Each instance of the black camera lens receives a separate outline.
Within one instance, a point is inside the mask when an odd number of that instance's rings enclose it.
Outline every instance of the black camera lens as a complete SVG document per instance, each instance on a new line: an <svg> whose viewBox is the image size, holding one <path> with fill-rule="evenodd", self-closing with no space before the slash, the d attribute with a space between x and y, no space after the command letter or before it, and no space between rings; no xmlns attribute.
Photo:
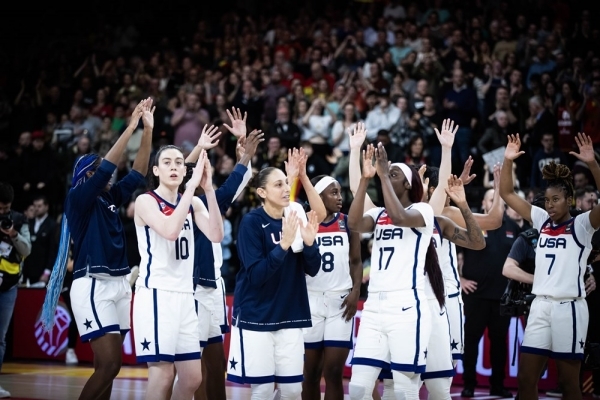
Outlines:
<svg viewBox="0 0 600 400"><path fill-rule="evenodd" d="M7 230L11 228L13 224L11 219L6 218L0 220L0 228Z"/></svg>

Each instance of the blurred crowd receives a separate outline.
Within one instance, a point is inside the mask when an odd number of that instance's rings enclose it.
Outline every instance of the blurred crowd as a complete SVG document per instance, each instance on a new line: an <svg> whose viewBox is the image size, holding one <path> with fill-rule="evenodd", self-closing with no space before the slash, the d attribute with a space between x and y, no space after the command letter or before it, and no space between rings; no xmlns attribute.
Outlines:
<svg viewBox="0 0 600 400"><path fill-rule="evenodd" d="M507 144L507 134L520 133L526 154L519 159L514 173L524 196L532 197L542 185L541 168L552 160L571 166L577 190L593 184L588 168L571 156L577 132L585 132L600 148L600 29L592 24L593 10L565 0L512 1L391 0L387 1L341 1L299 4L241 1L216 16L191 11L174 22L157 14L140 18L112 18L107 10L91 16L76 34L62 32L60 27L38 31L35 41L15 52L4 66L0 88L0 180L15 187L14 210L34 213L33 200L46 197L52 217L61 213L74 159L89 152L105 153L127 126L129 115L141 98L152 97L156 105L153 147L174 143L187 153L193 149L205 125L217 125L222 132L218 146L211 151L215 185L222 183L235 166L235 138L222 124L232 124L226 112L234 107L247 114L248 130L261 129L267 136L252 165L256 171L268 166L283 167L289 148L302 147L309 155L307 169L310 178L324 173L338 178L345 192L345 211L352 199L348 181L348 133L359 120L366 123L369 141L382 142L391 161L440 166L441 149L434 130L448 117L459 125L453 150L453 172L458 175L470 155L475 160L473 171L478 176L468 187L472 208L479 209L485 190L493 185L490 164L495 150ZM258 203L250 188L235 203L229 216L233 243L241 214ZM128 172L139 148L141 125L132 138L115 174L116 181ZM122 210L123 219L131 220L132 207ZM382 199L375 183L371 196L377 201Z"/></svg>

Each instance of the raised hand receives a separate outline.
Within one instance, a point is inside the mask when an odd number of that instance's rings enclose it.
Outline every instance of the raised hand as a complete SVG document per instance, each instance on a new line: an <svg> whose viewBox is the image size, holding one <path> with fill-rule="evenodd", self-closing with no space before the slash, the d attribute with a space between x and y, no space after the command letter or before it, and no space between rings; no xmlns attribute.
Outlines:
<svg viewBox="0 0 600 400"><path fill-rule="evenodd" d="M575 137L575 141L579 149L579 153L572 151L568 153L588 164L595 162L595 154L592 141L590 137L584 133L577 133L579 134Z"/></svg>
<svg viewBox="0 0 600 400"><path fill-rule="evenodd" d="M134 109L130 117L129 126L129 127L134 129L138 126L139 121L142 116L144 111L144 107L146 107L146 103L152 99L147 98L149 99L144 99L139 102Z"/></svg>
<svg viewBox="0 0 600 400"><path fill-rule="evenodd" d="M365 124L363 122L359 122L354 125L354 129L346 129L349 136L349 142L351 150L356 150L361 148L366 139L366 134L367 132Z"/></svg>
<svg viewBox="0 0 600 400"><path fill-rule="evenodd" d="M423 194L423 201L427 201L429 197L429 178L424 178L424 174L425 174L427 168L426 164L424 164L418 169L418 173L422 183L424 196Z"/></svg>
<svg viewBox="0 0 600 400"><path fill-rule="evenodd" d="M458 125L454 126L454 121L450 119L445 119L442 124L442 128L441 132L435 127L435 132L442 147L451 148L454 142L455 136L457 131L459 127Z"/></svg>
<svg viewBox="0 0 600 400"><path fill-rule="evenodd" d="M459 177L465 186L469 184L476 176L476 174L470 174L471 169L474 161L471 156L469 156L464 165L463 171Z"/></svg>
<svg viewBox="0 0 600 400"><path fill-rule="evenodd" d="M240 150L241 154L240 159L244 154L248 155L250 159L255 155L258 145L265 140L264 137L264 133L260 130L253 130L248 136L247 138L242 138L238 139L238 148L242 150Z"/></svg>
<svg viewBox="0 0 600 400"><path fill-rule="evenodd" d="M306 225L299 221L299 226L301 235L305 245L310 246L313 244L317 233L319 229L319 222L317 214L314 210L307 213L307 220Z"/></svg>
<svg viewBox="0 0 600 400"><path fill-rule="evenodd" d="M299 221L296 211L291 211L287 217L282 217L282 231L280 245L284 250L288 250L296 238L296 234L298 229Z"/></svg>
<svg viewBox="0 0 600 400"><path fill-rule="evenodd" d="M232 107L231 113L228 109L226 112L231 121L231 126L226 124L222 124L235 136L239 138L240 137L245 137L247 132L246 123L247 113L245 111L242 119L242 114L239 108Z"/></svg>
<svg viewBox="0 0 600 400"><path fill-rule="evenodd" d="M299 177L300 170L299 159L299 152L298 148L288 149L288 156L287 161L284 162L285 169L289 184L291 185L295 179Z"/></svg>
<svg viewBox="0 0 600 400"><path fill-rule="evenodd" d="M376 161L375 164L377 173L379 177L389 176L389 165L390 165L388 161L387 154L384 147L380 141L375 152Z"/></svg>
<svg viewBox="0 0 600 400"><path fill-rule="evenodd" d="M196 168L202 167L202 173L203 171L199 184L204 190L206 192L214 189L212 182L212 169L209 158L207 157L205 152L205 155L202 166L198 163Z"/></svg>
<svg viewBox="0 0 600 400"><path fill-rule="evenodd" d="M153 104L153 100L151 98L147 98L142 107L142 120L145 127L153 129L154 125L154 117L153 115L156 108Z"/></svg>
<svg viewBox="0 0 600 400"><path fill-rule="evenodd" d="M496 163L493 168L493 175L494 179L493 183L493 187L495 191L498 191L500 187L500 182L501 170L502 164L498 163Z"/></svg>
<svg viewBox="0 0 600 400"><path fill-rule="evenodd" d="M219 130L217 126L213 125L209 125L205 124L202 130L202 132L197 144L197 146L204 150L210 150L218 145L218 139L222 133Z"/></svg>
<svg viewBox="0 0 600 400"><path fill-rule="evenodd" d="M376 172L376 168L373 164L373 159L375 151L374 146L370 143L364 151L363 149L363 161L362 176L368 179L373 178Z"/></svg>
<svg viewBox="0 0 600 400"><path fill-rule="evenodd" d="M191 177L186 184L186 188L190 187L196 189L200 184L204 174L204 170L205 166L204 165L207 158L206 151L202 150L200 154L197 162L195 167L193 168L193 172Z"/></svg>
<svg viewBox="0 0 600 400"><path fill-rule="evenodd" d="M453 202L458 205L466 202L466 197L463 182L458 178L454 175L450 175L448 182L448 186L449 187L445 188L446 193Z"/></svg>
<svg viewBox="0 0 600 400"><path fill-rule="evenodd" d="M308 156L305 152L304 148L301 147L298 152L297 160L298 164L299 176L302 178L306 177L306 165L308 157Z"/></svg>
<svg viewBox="0 0 600 400"><path fill-rule="evenodd" d="M518 133L514 135L508 135L508 143L506 147L505 152L504 158L512 161L519 157L526 152L520 151L521 141Z"/></svg>

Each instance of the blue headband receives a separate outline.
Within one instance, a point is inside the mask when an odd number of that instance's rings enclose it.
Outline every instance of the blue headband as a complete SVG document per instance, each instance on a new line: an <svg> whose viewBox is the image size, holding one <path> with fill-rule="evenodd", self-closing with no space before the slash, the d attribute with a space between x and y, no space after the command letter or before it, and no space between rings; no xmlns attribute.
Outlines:
<svg viewBox="0 0 600 400"><path fill-rule="evenodd" d="M73 188L86 181L87 177L87 172L92 170L95 164L99 157L95 154L87 154L80 157L76 162L73 169L73 176L71 186Z"/></svg>

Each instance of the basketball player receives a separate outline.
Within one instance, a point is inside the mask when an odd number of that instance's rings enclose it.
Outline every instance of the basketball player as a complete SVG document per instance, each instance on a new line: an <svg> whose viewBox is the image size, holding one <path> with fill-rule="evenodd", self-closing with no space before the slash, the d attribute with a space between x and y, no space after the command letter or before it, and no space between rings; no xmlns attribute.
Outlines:
<svg viewBox="0 0 600 400"><path fill-rule="evenodd" d="M453 120L445 119L442 124L441 132L436 129L435 131L442 148L441 163L439 167L433 166L427 166L423 176L429 182L426 190L428 201L437 216L447 217L460 227L468 228L462 210L456 206L450 206L450 199L446 193L447 182L451 175L452 159L452 147L458 126L454 127ZM452 356L455 364L462 358L464 334L463 335L464 316L461 292L460 277L457 266L456 244L450 239L444 243L450 247L443 249L449 253L441 257L438 250L438 254L446 288L446 307L450 328ZM496 165L494 169L494 191L493 204L488 214L471 213L479 228L485 230L493 230L501 227L504 208L503 202L500 198L498 187L500 166ZM465 161L465 167L461 176L465 185L467 181L474 179L474 175L469 176L472 159ZM445 261L441 262L442 257Z"/></svg>
<svg viewBox="0 0 600 400"><path fill-rule="evenodd" d="M360 235L349 230L346 216L340 212L342 205L341 185L331 176L320 175L311 181L324 203L327 213L325 221L320 224L317 239L321 256L321 268L315 277L307 276L306 280L308 291L312 322L312 327L305 330L304 335L305 356L302 400L321 400L320 386L321 376L325 377L325 400L343 399L343 370L349 351L353 346L353 318L356 312L362 278L362 263L360 251Z"/></svg>
<svg viewBox="0 0 600 400"><path fill-rule="evenodd" d="M94 154L87 154L79 158L74 165L72 183L65 204L58 255L48 287L43 312L44 327L51 330L54 320L54 313L65 275L70 243L72 238L73 278L70 293L73 312L82 341L89 341L94 355L94 372L86 383L80 395L79 399L110 399L113 380L119 372L122 361L122 342L130 327L131 288L126 278L130 271L127 261L124 229L118 214L118 208L129 201L133 192L143 185L151 149L152 130L154 125L152 99L141 100L133 111L127 128L103 159ZM131 170L122 180L111 186L110 180L133 132L137 127L141 118L144 126L140 147Z"/></svg>
<svg viewBox="0 0 600 400"><path fill-rule="evenodd" d="M389 166L385 150L380 142L376 152L371 144L363 154L362 175L357 193L349 212L348 223L351 230L365 233L374 232L369 294L362 313L361 324L352 362L352 376L349 387L350 399L357 400L371 394L377 377L382 368L391 368L394 380L394 392L398 398L417 399L420 385L420 374L424 372L427 348L431 327L430 307L421 305L425 298L425 272L430 275L436 297L443 300L444 294L443 281L432 241L434 218L430 205L421 202L423 195L422 183L416 170L402 163L395 163ZM368 181L377 173L381 180L385 208L375 208L363 213ZM360 123L354 128L358 131L365 131L364 124ZM372 165L373 153L376 157L376 166Z"/></svg>
<svg viewBox="0 0 600 400"><path fill-rule="evenodd" d="M200 155L198 163L183 195L177 192L186 172L182 153L176 146L164 146L157 152L153 168L154 177L158 178L159 184L156 189L141 195L136 199L134 219L141 259L139 275L136 284L136 294L133 307L133 318L136 342L136 361L148 363L148 383L145 399L164 399L172 389L172 398L191 399L202 380L200 356L199 329L194 297L193 268L195 253L193 226L194 219L209 241L218 242L223 239L223 224L212 184L212 173L209 161L204 150ZM203 186L209 209L194 194L197 185ZM172 388L174 372L173 363L179 379Z"/></svg>
<svg viewBox="0 0 600 400"><path fill-rule="evenodd" d="M296 399L301 395L303 377L304 349L302 329L312 326L305 275L315 276L321 267L321 257L315 240L320 222L314 209L307 214L307 224L300 223L296 211L290 211L284 216L285 209L290 206L290 188L286 175L279 169L270 167L260 171L257 177L257 193L263 201L263 206L245 215L240 224L237 242L240 267L236 280L227 380L252 386L252 400L267 400L274 397L274 383L278 383L280 399ZM299 229L303 248L296 252L291 248Z"/></svg>
<svg viewBox="0 0 600 400"><path fill-rule="evenodd" d="M451 400L450 389L453 377L455 373L452 351L456 344L451 339L450 318L447 306L440 306L440 301L436 298L431 280L428 275L429 281L425 290L432 316L432 330L427 349L426 371L421 375L429 393L429 399L442 400ZM443 273L451 263L451 245L457 245L475 250L482 250L486 245L482 231L471 212L467 202L462 181L451 175L445 188L446 195L459 207L467 226L467 230L461 228L448 218L441 216L435 216L434 239L439 263ZM444 303L448 302L448 297L445 297Z"/></svg>
<svg viewBox="0 0 600 400"><path fill-rule="evenodd" d="M225 383L225 375L226 371L223 341L223 334L229 332L229 327L225 310L225 285L220 273L223 262L223 251L220 243L213 243L205 236L194 221L195 254L194 271L194 284L196 288L194 296L198 303L198 319L200 327L200 342L202 354L203 375L204 379L194 396L196 400L207 399L226 400ZM234 133L239 139L236 148L238 155L238 162L234 169L227 179L215 192L221 215L225 216L233 201L246 186L252 176L252 172L250 162L256 151L258 144L264 140L262 131L253 131L246 140L246 130L244 124L243 131L239 136ZM209 150L218 144L217 139L219 135L216 126L203 131L196 147L185 160L189 176L202 150ZM197 194L202 202L207 205L206 196L197 190ZM237 127L235 118L232 126Z"/></svg>
<svg viewBox="0 0 600 400"><path fill-rule="evenodd" d="M583 281L587 260L592 248L591 240L593 234L600 226L600 207L594 206L592 210L572 217L570 211L574 193L572 175L567 166L551 162L542 169L542 174L547 183L545 194L545 210L530 204L515 192L511 171L514 160L524 153L520 149L521 141L518 135L510 135L505 152L501 174L500 193L505 202L540 232L535 258L535 267L532 292L536 297L532 303L522 344L518 375L519 385L519 399L538 399L538 381L549 357L555 358L564 398L581 399L581 392L579 384L579 373L583 356L589 318ZM570 153L587 164L595 179L596 184L600 183L600 167L596 161L592 142L588 135L580 134L575 138L580 151Z"/></svg>

